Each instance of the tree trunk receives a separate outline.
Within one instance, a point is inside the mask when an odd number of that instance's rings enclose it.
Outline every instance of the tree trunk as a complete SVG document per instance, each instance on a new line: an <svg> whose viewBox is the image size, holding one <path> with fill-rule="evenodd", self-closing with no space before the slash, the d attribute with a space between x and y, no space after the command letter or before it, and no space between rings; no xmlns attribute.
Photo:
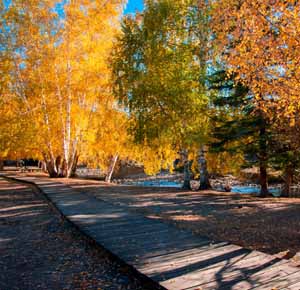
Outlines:
<svg viewBox="0 0 300 290"><path fill-rule="evenodd" d="M60 155L55 158L43 153L45 167L49 175L49 177L55 178L60 177L67 177L67 178L76 176L75 175L75 174L78 162L79 156L76 151L75 151L68 163Z"/></svg>
<svg viewBox="0 0 300 290"><path fill-rule="evenodd" d="M2 159L0 159L0 171L3 171L4 169L4 160Z"/></svg>
<svg viewBox="0 0 300 290"><path fill-rule="evenodd" d="M291 165L287 165L287 167L285 169L285 181L284 188L282 194L283 197L291 197L291 186L293 181L294 171L294 167Z"/></svg>
<svg viewBox="0 0 300 290"><path fill-rule="evenodd" d="M190 169L190 163L188 159L188 152L187 150L183 150L182 155L183 160L184 164L184 180L183 184L182 189L190 190L191 188L190 182L191 178Z"/></svg>
<svg viewBox="0 0 300 290"><path fill-rule="evenodd" d="M64 176L62 174L62 169L61 171L62 165L62 160L61 156L57 156L55 160L55 165L57 173L58 178L59 177L60 177Z"/></svg>
<svg viewBox="0 0 300 290"><path fill-rule="evenodd" d="M64 157L60 170L60 176L62 177L66 177L68 174L68 165L66 160Z"/></svg>
<svg viewBox="0 0 300 290"><path fill-rule="evenodd" d="M267 168L267 162L268 158L267 153L267 149L266 130L266 126L262 116L262 122L260 127L259 136L259 148L260 178L260 187L261 185L260 197L265 197L269 195L268 187Z"/></svg>
<svg viewBox="0 0 300 290"><path fill-rule="evenodd" d="M268 187L267 172L266 166L265 166L263 162L261 162L260 167L260 187L261 185L260 197L265 197L269 195Z"/></svg>
<svg viewBox="0 0 300 290"><path fill-rule="evenodd" d="M41 163L41 168L43 172L47 172L47 168L46 163L45 161L40 161Z"/></svg>
<svg viewBox="0 0 300 290"><path fill-rule="evenodd" d="M116 164L119 157L119 156L117 153L112 159L111 163L108 170L108 173L105 180L106 182L111 183L112 178Z"/></svg>
<svg viewBox="0 0 300 290"><path fill-rule="evenodd" d="M68 177L74 177L76 175L76 171L79 158L79 156L76 152L75 155L75 156L72 162L71 169L70 167Z"/></svg>
<svg viewBox="0 0 300 290"><path fill-rule="evenodd" d="M43 154L45 163L46 164L46 168L50 178L53 178L58 177L58 174L56 166L55 161L54 159L50 157L50 159L49 157L48 159L46 154Z"/></svg>
<svg viewBox="0 0 300 290"><path fill-rule="evenodd" d="M202 147L199 151L198 165L199 167L200 177L200 181L199 190L206 190L211 188L210 182L209 180L209 176L207 168L207 163L205 157L205 153L204 146L202 146Z"/></svg>

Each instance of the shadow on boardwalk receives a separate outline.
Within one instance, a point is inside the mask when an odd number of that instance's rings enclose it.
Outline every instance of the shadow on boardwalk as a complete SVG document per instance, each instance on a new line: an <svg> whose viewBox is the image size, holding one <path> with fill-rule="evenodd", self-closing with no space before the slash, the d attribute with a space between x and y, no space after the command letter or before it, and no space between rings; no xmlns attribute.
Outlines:
<svg viewBox="0 0 300 290"><path fill-rule="evenodd" d="M172 217L184 216L190 218L180 223L181 227L187 224L207 225L213 212L218 210L231 212L236 208L240 209L247 205L251 199L247 200L240 197L229 195L220 196L213 194L196 194L172 189L151 189L128 187L110 186L106 184L77 181L68 181L69 187L57 181L45 179L36 181L43 190L66 216L102 245L142 273L169 289L250 289L267 287L274 288L286 287L300 283L300 270L289 265L288 261L279 259L273 256L259 252L250 250L225 242L213 242L209 239L199 235L194 235L188 230L181 230L168 223L162 222L162 219L177 222L179 220L167 218ZM285 210L292 205L287 203L285 208L282 204L273 208L269 208L270 212ZM262 201L253 201L252 206L263 209ZM202 216L197 211L202 211Z"/></svg>
<svg viewBox="0 0 300 290"><path fill-rule="evenodd" d="M84 188L84 192L90 193L100 198L122 205L146 215L163 220L172 222L181 228L190 229L194 232L214 240L226 240L244 247L262 251L271 254L288 251L287 256L289 258L300 251L300 245L298 242L300 239L300 199L295 198L291 199L283 199L273 198L261 199L247 195L239 195L210 192L186 192L181 190L170 188L142 188L119 186L109 186L101 184L93 184L83 181L84 182L70 184L75 189L79 189Z"/></svg>

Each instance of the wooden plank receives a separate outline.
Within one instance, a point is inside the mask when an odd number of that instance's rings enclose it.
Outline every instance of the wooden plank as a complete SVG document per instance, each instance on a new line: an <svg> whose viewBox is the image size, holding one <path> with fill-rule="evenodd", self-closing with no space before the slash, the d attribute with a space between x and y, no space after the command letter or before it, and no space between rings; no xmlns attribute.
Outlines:
<svg viewBox="0 0 300 290"><path fill-rule="evenodd" d="M210 246L203 246L203 248L200 248L192 254L179 258L174 257L172 261L164 262L152 263L147 267L142 267L143 272L147 272L147 274L151 275L162 275L166 272L174 270L178 271L178 269L182 268L191 267L195 263L202 261L228 253L231 251L236 251L239 249L233 248L231 245L223 247L217 248ZM251 253L249 251L245 253L243 259L249 259L248 255ZM257 253L252 255L257 256ZM212 264L212 268L213 266L216 264ZM208 268L210 267L205 267Z"/></svg>
<svg viewBox="0 0 300 290"><path fill-rule="evenodd" d="M135 261L135 265L139 268L141 269L146 266L151 265L151 261L154 260L168 260L173 259L170 257L174 257L183 253L192 252L194 252L200 248L205 246L210 245L210 243L206 241L202 241L204 242L198 244L197 247L183 247L179 249L170 249L167 251L163 251L155 255L151 255L145 256L140 259L136 259Z"/></svg>
<svg viewBox="0 0 300 290"><path fill-rule="evenodd" d="M178 251L167 254L162 257L162 256L148 258L144 259L144 261L139 264L140 267L144 267L145 265L154 264L152 265L164 263L169 263L178 258L183 258L183 259L191 257L200 250L206 251L208 248L214 249L212 248L217 249L225 246L229 244L230 243L225 242L221 242L215 243L207 242L209 243L206 243L201 246L186 250Z"/></svg>
<svg viewBox="0 0 300 290"><path fill-rule="evenodd" d="M151 220L142 219L128 212L122 210L122 211L118 212L120 213L124 216L121 218L113 218L108 212L108 216L105 218L101 219L101 222L102 228L106 228L109 229L110 227L126 225L152 225L159 225L149 221ZM105 217L104 215L103 213L103 217Z"/></svg>
<svg viewBox="0 0 300 290"><path fill-rule="evenodd" d="M109 216L103 216L99 215L95 216L95 223L91 224L86 224L83 218L81 221L80 216L76 216L72 217L73 221L77 219L82 224L83 228L88 228L92 231L99 231L106 234L106 236L112 236L112 235L121 237L123 233L124 234L132 233L137 232L145 232L149 231L149 232L157 230L167 229L168 227L163 224L154 224L150 221L146 220L142 221L136 217L128 215L128 216L122 214L119 218L112 218ZM93 214L92 216L88 216L85 218L93 218Z"/></svg>
<svg viewBox="0 0 300 290"><path fill-rule="evenodd" d="M136 227L129 230L127 226L126 228L122 230L122 229L118 230L116 229L109 231L103 231L102 236L103 241L107 242L112 241L122 241L125 239L132 239L130 238L137 239L145 239L145 238L149 239L154 238L154 237L163 233L168 233L169 229L165 227L148 227L149 230L145 231L143 226L139 226L141 227Z"/></svg>
<svg viewBox="0 0 300 290"><path fill-rule="evenodd" d="M202 283L202 284L211 282L218 279L217 275L226 269L228 264L240 259L250 252L242 248L240 249L234 249L228 252L222 253L200 258L198 261L188 265L171 271L163 272L156 277L161 279L162 285L168 288L168 285L172 285L173 288L176 285L180 285L181 289L185 289Z"/></svg>
<svg viewBox="0 0 300 290"><path fill-rule="evenodd" d="M277 266L270 267L267 271L263 271L259 272L252 276L254 279L255 277L258 282L258 287L254 288L255 289L268 289L276 287L280 289L283 287L286 287L296 281L300 281L300 270L295 267L290 267L288 261L281 261L281 262L277 264Z"/></svg>
<svg viewBox="0 0 300 290"><path fill-rule="evenodd" d="M188 243L180 244L180 240L179 239L179 243L174 242L156 242L155 240L155 245L151 246L147 246L143 248L136 248L131 250L127 250L126 253L122 253L122 257L138 267L139 263L143 260L147 258L156 257L167 255L175 252L182 251L195 248L208 243L207 241L189 241Z"/></svg>
<svg viewBox="0 0 300 290"><path fill-rule="evenodd" d="M263 275L261 273L255 276L252 276L246 277L244 281L238 280L233 281L230 283L225 284L225 282L223 279L222 283L227 287L232 287L232 289L245 289L246 285L246 281L248 281L247 283L251 285L251 289L261 290L280 289L286 289L287 286L291 283L293 283L293 280L298 281L299 281L300 277L298 272L296 276L292 277L294 275L289 275L280 270L274 271L276 270L272 270L267 272Z"/></svg>
<svg viewBox="0 0 300 290"><path fill-rule="evenodd" d="M215 289L219 287L222 289L253 289L255 286L260 285L258 278L262 280L262 270L267 269L269 270L272 265L279 263L278 259L274 258L269 255L264 255L261 257L257 256L259 260L256 259L253 263L248 263L248 267L240 267L236 266L231 272L231 268L227 269L226 265L221 265L217 268L212 271L205 269L202 273L198 271L189 275L182 277L186 281L181 284L182 289L192 289L192 287L199 287L205 289ZM278 272L271 276L264 276L265 280L272 279L278 275ZM179 283L182 279L177 278L175 283ZM260 275L254 275L259 272L260 272ZM247 286L251 285L250 288ZM268 271L264 271L265 273Z"/></svg>
<svg viewBox="0 0 300 290"><path fill-rule="evenodd" d="M292 275L295 275L292 277L291 278L292 274L289 278L289 287L288 285L287 289L294 290L299 290L300 288L300 272L298 272Z"/></svg>
<svg viewBox="0 0 300 290"><path fill-rule="evenodd" d="M167 251L175 248L178 249L184 248L186 246L194 246L199 245L200 241L191 240L189 241L186 240L186 236L183 236L178 239L178 235L171 231L164 234L158 235L154 237L150 240L140 239L126 239L121 243L117 241L115 242L109 242L110 247L114 247L121 250L124 256L125 254L129 257L127 258L139 256L152 255L154 251L161 249ZM101 240L101 233L97 233L99 240Z"/></svg>

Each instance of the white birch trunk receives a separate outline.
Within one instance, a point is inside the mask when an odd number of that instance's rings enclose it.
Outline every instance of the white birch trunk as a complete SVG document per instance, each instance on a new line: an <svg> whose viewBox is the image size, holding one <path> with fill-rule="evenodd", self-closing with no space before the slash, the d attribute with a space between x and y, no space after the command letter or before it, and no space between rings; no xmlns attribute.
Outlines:
<svg viewBox="0 0 300 290"><path fill-rule="evenodd" d="M66 162L68 172L69 170L71 159L70 153L71 133L71 108L72 104L71 95L71 69L70 62L68 59L67 68L67 95L66 114L66 119L64 147L64 155Z"/></svg>
<svg viewBox="0 0 300 290"><path fill-rule="evenodd" d="M67 154L66 141L66 128L64 118L64 108L63 110L64 104L63 99L61 91L61 88L59 83L57 66L55 64L56 83L56 94L58 98L59 102L60 121L61 125L62 141L63 145L62 143L64 160L65 163L68 157L66 154ZM62 168L63 172L65 169L66 168Z"/></svg>
<svg viewBox="0 0 300 290"><path fill-rule="evenodd" d="M116 164L118 160L119 156L118 154L117 154L113 157L112 162L109 168L108 173L105 180L106 182L110 183L115 169Z"/></svg>

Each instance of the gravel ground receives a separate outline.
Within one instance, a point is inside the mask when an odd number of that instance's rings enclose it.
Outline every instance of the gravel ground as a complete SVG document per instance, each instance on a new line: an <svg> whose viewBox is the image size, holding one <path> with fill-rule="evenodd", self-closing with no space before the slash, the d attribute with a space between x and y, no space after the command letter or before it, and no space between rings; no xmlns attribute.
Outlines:
<svg viewBox="0 0 300 290"><path fill-rule="evenodd" d="M141 281L125 268L115 262L102 250L89 242L67 222L63 221L58 213L50 207L41 194L34 192L31 187L7 181L1 178L0 185L0 290L9 290L20 289L24 290L43 289L99 289L146 289Z"/></svg>

